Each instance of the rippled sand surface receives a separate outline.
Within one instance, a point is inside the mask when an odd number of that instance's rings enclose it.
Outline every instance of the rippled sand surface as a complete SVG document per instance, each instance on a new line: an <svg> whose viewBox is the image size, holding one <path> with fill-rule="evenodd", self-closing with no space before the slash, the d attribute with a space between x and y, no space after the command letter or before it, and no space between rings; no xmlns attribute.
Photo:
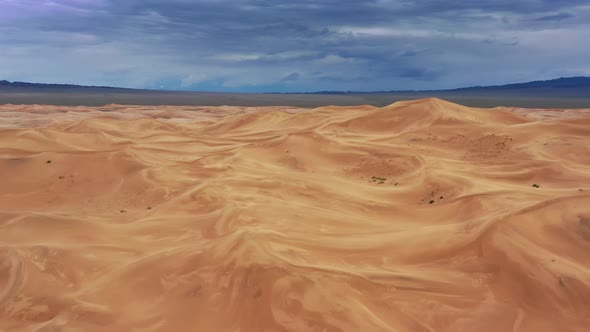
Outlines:
<svg viewBox="0 0 590 332"><path fill-rule="evenodd" d="M129 107L113 105L98 108L6 105L0 111L0 331L507 331L588 331L590 324L590 112L578 111L468 108L436 99L399 102L386 107L324 107L319 109L212 107Z"/></svg>

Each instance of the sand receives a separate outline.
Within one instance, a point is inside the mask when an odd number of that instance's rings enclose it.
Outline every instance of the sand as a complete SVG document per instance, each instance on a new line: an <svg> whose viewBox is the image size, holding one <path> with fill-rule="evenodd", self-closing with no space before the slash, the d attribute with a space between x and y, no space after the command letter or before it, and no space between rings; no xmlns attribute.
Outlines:
<svg viewBox="0 0 590 332"><path fill-rule="evenodd" d="M536 331L588 331L590 317L590 111L578 111L469 108L437 99L397 102L387 107L323 107L315 109L283 108L134 106L76 107L7 105L0 107L0 320L0 331Z"/></svg>

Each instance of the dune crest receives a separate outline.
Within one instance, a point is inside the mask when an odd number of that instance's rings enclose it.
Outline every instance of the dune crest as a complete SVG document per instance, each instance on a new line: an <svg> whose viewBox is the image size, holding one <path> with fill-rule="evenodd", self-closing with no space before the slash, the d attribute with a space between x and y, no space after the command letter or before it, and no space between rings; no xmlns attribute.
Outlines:
<svg viewBox="0 0 590 332"><path fill-rule="evenodd" d="M590 111L534 110L512 108L476 109L431 98L395 103L385 107L322 107L317 109L216 107L127 106L79 107L5 105L0 107L0 173L5 175L0 188L0 331L515 331L586 331L590 323L590 157L588 153Z"/></svg>

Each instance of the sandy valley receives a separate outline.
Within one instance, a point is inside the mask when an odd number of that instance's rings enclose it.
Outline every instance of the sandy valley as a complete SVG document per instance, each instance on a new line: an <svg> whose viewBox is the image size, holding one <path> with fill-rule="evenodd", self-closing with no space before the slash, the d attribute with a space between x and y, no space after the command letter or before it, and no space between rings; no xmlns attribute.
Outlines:
<svg viewBox="0 0 590 332"><path fill-rule="evenodd" d="M278 107L119 106L79 107L5 105L0 107L0 325L0 331L459 331L588 331L590 318L590 110L475 109L432 98L400 102L381 108L367 106L306 109Z"/></svg>

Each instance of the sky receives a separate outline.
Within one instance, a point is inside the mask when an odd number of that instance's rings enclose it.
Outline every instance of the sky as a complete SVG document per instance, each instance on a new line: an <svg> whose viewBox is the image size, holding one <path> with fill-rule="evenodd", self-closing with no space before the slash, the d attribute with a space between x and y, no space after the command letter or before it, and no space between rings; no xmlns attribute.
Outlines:
<svg viewBox="0 0 590 332"><path fill-rule="evenodd" d="M182 90L252 92L370 91L450 88L511 83L571 76L590 76L590 0L419 0L415 1L397 0L54 0L0 0L0 80Z"/></svg>

